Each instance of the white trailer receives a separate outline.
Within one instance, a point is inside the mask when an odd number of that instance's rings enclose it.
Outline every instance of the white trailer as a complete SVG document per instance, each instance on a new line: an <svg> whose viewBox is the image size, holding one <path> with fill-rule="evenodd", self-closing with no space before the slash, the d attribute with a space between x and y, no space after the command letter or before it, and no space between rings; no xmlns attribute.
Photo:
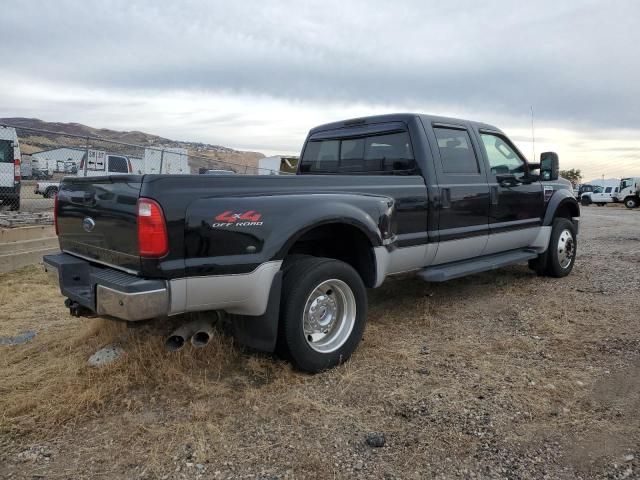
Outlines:
<svg viewBox="0 0 640 480"><path fill-rule="evenodd" d="M176 148L156 149L146 148L143 159L143 173L148 174L191 174L188 156L187 149L183 148Z"/></svg>

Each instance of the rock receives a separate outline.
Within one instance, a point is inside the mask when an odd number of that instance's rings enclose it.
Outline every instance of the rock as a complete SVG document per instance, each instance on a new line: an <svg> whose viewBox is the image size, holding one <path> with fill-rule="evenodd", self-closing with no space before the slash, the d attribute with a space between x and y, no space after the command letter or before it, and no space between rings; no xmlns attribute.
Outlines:
<svg viewBox="0 0 640 480"><path fill-rule="evenodd" d="M579 385L577 386L582 387L586 384L583 382L578 380L577 382L576 380L576 385Z"/></svg>
<svg viewBox="0 0 640 480"><path fill-rule="evenodd" d="M634 460L635 456L632 454L628 454L624 456L624 461L626 462L630 462Z"/></svg>
<svg viewBox="0 0 640 480"><path fill-rule="evenodd" d="M358 460L354 465L354 469L358 471L363 469L364 465L363 461L362 460Z"/></svg>
<svg viewBox="0 0 640 480"><path fill-rule="evenodd" d="M102 348L96 352L88 359L88 363L90 366L97 367L105 366L114 362L123 356L125 352L122 348L117 345L108 345Z"/></svg>
<svg viewBox="0 0 640 480"><path fill-rule="evenodd" d="M373 448L379 448L384 447L386 443L386 437L382 434L375 433L371 433L366 436L365 440L367 445Z"/></svg>
<svg viewBox="0 0 640 480"><path fill-rule="evenodd" d="M11 337L0 337L0 345L17 345L25 343L30 340L36 336L36 331L27 331L21 334Z"/></svg>

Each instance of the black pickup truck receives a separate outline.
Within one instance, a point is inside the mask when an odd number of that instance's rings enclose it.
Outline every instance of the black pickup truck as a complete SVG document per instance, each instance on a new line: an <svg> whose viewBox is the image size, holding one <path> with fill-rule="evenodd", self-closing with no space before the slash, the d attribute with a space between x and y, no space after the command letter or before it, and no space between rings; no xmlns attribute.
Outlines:
<svg viewBox="0 0 640 480"><path fill-rule="evenodd" d="M56 203L56 226L62 254L44 256L45 267L56 277L72 315L99 315L134 322L199 311L226 312L241 342L263 351L281 350L302 370L317 372L348 359L362 338L367 312L367 288L379 287L388 275L414 271L420 280L436 282L523 262L540 275L563 277L572 270L576 254L579 208L568 182L558 178L558 156L552 152L542 153L540 164L530 164L503 132L489 124L417 114L392 114L337 122L312 128L304 145L297 175L265 176L129 175L95 178L67 178L62 182Z"/></svg>

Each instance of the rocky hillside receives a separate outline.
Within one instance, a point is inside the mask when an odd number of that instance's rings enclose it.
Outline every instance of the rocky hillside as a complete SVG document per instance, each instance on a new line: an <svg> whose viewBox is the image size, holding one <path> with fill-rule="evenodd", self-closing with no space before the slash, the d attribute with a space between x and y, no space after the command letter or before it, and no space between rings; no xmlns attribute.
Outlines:
<svg viewBox="0 0 640 480"><path fill-rule="evenodd" d="M85 137L99 137L103 139L133 144L142 146L186 148L191 156L190 163L193 171L197 172L199 167L212 168L225 168L225 162L233 165L234 170L240 171L244 168L257 168L258 160L265 156L258 152L239 151L227 147L197 142L188 142L173 140L139 131L121 131L92 127L77 123L47 122L39 119L15 117L13 118L0 118L0 122L18 127L37 129ZM22 152L28 154L47 149L63 146L84 146L85 139L52 134L44 134L23 130L18 130Z"/></svg>

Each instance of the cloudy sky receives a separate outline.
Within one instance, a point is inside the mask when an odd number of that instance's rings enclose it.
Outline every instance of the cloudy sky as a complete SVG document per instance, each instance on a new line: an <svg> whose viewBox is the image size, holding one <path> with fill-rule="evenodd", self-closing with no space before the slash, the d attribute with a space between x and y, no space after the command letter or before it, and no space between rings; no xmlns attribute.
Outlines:
<svg viewBox="0 0 640 480"><path fill-rule="evenodd" d="M563 168L581 168L587 179L640 174L640 17L640 1L581 1L419 1L224 1L198 0L178 2L65 0L47 1L4 2L0 19L0 117L23 116L118 129L137 129L175 139L201 141L269 153L298 153L307 131L316 124L365 114L412 111L464 117L495 124L510 134L526 155L531 156L531 107L534 111L537 155L542 150L557 150Z"/></svg>

